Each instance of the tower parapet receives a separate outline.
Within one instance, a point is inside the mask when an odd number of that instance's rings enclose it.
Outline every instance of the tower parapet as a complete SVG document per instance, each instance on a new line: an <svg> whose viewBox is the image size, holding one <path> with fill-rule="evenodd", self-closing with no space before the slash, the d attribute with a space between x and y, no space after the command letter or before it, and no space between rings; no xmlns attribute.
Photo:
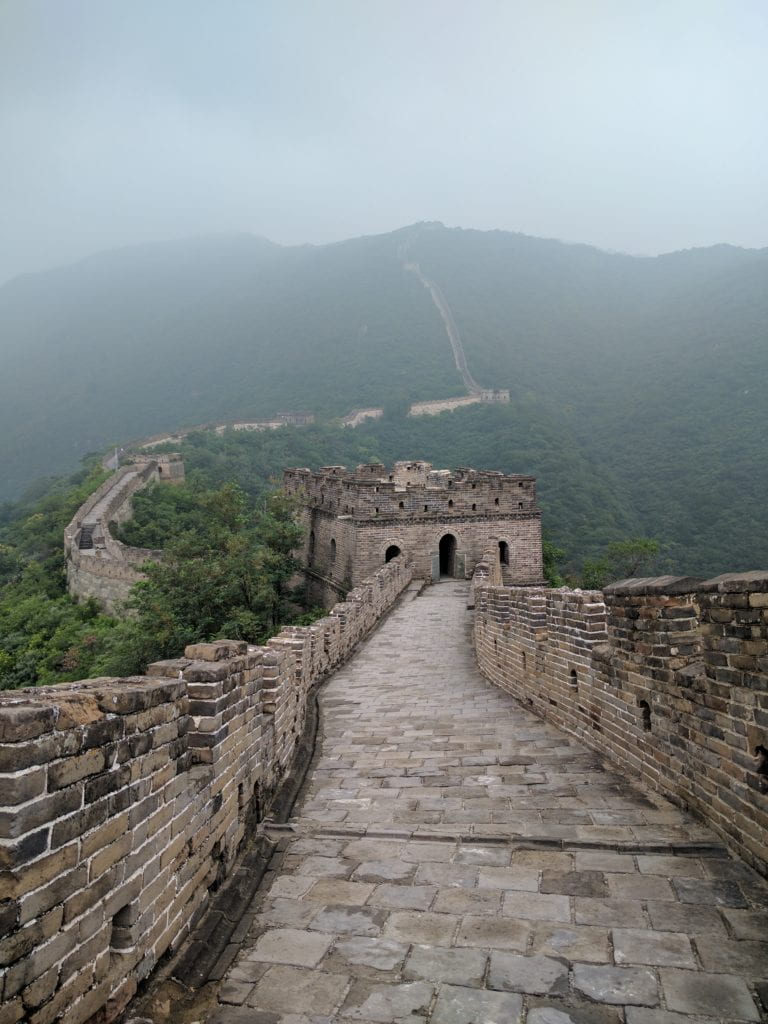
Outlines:
<svg viewBox="0 0 768 1024"><path fill-rule="evenodd" d="M505 474L463 467L453 471L436 469L428 462L414 460L396 462L390 470L380 463L364 464L349 472L344 466L326 466L315 472L304 468L287 469L284 474L284 489L297 496L302 506L306 537L303 560L311 587L326 601L350 588L387 561L401 554L414 564L416 576L434 580L444 576L469 578L492 540L498 544L505 581L519 585L541 584L543 577L541 542L541 513L536 501L536 484L534 476Z"/></svg>

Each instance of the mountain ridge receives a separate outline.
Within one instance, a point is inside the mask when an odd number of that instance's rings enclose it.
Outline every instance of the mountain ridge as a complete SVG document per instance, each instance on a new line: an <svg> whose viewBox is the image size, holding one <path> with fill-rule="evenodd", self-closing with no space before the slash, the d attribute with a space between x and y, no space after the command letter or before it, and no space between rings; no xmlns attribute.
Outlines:
<svg viewBox="0 0 768 1024"><path fill-rule="evenodd" d="M0 322L5 370L0 391L0 498L13 498L40 475L72 468L81 454L130 439L204 422L267 418L284 409L312 409L322 421L340 417L356 407L383 406L389 416L402 416L410 403L465 394L442 320L424 284L404 268L405 254L441 289L460 335L470 375L482 388L509 388L514 419L490 411L488 423L519 424L523 415L549 444L576 443L591 465L604 467L631 516L647 533L670 536L680 551L706 543L685 533L728 532L741 546L764 531L768 481L762 453L768 422L768 250L721 245L642 257L504 231L486 232L423 222L390 232L316 246L285 246L245 233L125 247L64 267L18 278L0 288ZM455 439L454 448L480 467L487 463L479 437L473 450L462 443L459 424L481 422L455 413L439 427ZM412 421L404 420L401 435L410 456L419 456L408 440L422 435Z"/></svg>

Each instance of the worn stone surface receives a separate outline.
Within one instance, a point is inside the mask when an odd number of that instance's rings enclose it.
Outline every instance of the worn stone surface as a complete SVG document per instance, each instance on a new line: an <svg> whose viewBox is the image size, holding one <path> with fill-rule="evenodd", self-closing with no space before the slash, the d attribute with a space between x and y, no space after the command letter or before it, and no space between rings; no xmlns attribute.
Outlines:
<svg viewBox="0 0 768 1024"><path fill-rule="evenodd" d="M715 1021L758 1020L751 984L758 980L767 900L765 884L735 861L678 855L681 843L712 839L692 818L605 768L590 752L481 679L467 644L466 587L446 582L405 601L321 692L323 730L312 770L292 821L296 831L272 879L253 905L253 927L219 992L229 1008L276 1014L284 1022L396 1024L711 1024ZM715 978L722 982L722 994L709 1001ZM286 950L285 936L296 934L293 950Z"/></svg>
<svg viewBox="0 0 768 1024"><path fill-rule="evenodd" d="M431 1018L432 1024L476 1024L481 1021L485 1024L506 1024L519 1020L522 1008L522 997L516 994L473 990L446 983L441 988Z"/></svg>

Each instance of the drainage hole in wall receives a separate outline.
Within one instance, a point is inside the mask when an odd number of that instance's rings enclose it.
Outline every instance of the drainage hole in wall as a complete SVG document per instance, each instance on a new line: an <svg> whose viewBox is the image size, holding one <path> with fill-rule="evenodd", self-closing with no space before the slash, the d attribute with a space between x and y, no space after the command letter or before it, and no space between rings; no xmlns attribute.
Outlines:
<svg viewBox="0 0 768 1024"><path fill-rule="evenodd" d="M638 705L641 710L642 716L642 727L644 731L651 732L651 710L648 701L639 701Z"/></svg>

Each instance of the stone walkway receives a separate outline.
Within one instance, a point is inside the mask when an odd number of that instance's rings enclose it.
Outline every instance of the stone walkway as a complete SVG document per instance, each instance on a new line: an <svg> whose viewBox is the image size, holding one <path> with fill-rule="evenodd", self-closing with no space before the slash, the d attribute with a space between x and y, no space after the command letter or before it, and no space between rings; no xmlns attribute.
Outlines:
<svg viewBox="0 0 768 1024"><path fill-rule="evenodd" d="M764 1020L768 991L768 888L751 870L725 856L709 831L656 796L650 796L601 766L600 758L531 714L479 676L472 655L466 585L450 582L409 594L378 631L322 691L322 741L303 799L249 915L241 952L220 987L218 1008L207 1024L327 1024L331 1022L433 1024L673 1024Z"/></svg>

